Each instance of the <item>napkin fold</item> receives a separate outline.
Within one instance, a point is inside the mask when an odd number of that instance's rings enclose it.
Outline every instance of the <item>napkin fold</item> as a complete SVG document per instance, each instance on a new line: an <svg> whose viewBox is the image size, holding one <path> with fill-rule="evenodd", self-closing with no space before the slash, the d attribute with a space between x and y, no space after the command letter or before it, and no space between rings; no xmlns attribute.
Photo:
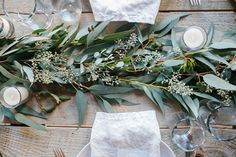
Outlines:
<svg viewBox="0 0 236 157"><path fill-rule="evenodd" d="M118 113L108 113L98 112L93 125L90 143L91 149L91 157L160 157L160 145L161 139L159 127L156 117L155 111L146 111L142 112Z"/></svg>
<svg viewBox="0 0 236 157"><path fill-rule="evenodd" d="M90 0L90 2L93 12L96 21L104 21L108 20L115 21L124 21L141 23L145 23L154 24L159 9L160 3L161 0L104 0Z"/></svg>

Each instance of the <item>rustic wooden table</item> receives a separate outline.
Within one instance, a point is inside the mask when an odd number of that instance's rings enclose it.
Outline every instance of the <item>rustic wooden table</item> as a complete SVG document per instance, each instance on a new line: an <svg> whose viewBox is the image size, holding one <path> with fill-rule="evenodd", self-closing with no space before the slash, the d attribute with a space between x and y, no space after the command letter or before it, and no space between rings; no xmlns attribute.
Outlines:
<svg viewBox="0 0 236 157"><path fill-rule="evenodd" d="M0 126L0 151L3 157L53 157L53 148L61 148L65 153L66 157L75 157L84 146L89 142L92 124L97 111L101 111L91 95L84 123L81 128L77 128L77 110L73 99L59 105L55 111L48 116L48 120L44 120L33 118L31 118L38 122L44 124L49 128L47 132L38 131L28 127L11 124L7 124ZM207 28L210 23L214 23L216 31L214 38L216 40L221 40L221 31L229 29L236 29L236 16L234 7L230 0L203 0L201 6L190 6L189 1L187 0L162 0L159 14L158 15L158 20L170 14L175 14L181 12L188 12L192 14L179 22L178 26L185 26L198 25ZM162 140L168 144L174 151L177 157L183 157L187 155L184 152L176 147L171 141L171 136L170 131L167 126L164 117L148 99L139 93L133 93L130 97L131 101L140 103L140 105L134 106L113 106L117 112L140 111L155 109L157 112L157 116L161 129ZM213 140L209 134L207 134L204 149L208 151L208 157L236 157L236 141L226 142L221 142ZM94 21L93 15L90 7L89 0L83 0L83 13L81 19L81 26L85 26ZM178 109L173 105L169 105L166 114L174 112ZM236 132L234 129L222 129L222 131L229 132ZM108 31L112 31L117 23L110 27ZM3 13L1 8L0 14L4 14ZM0 1L0 5L2 5L2 1Z"/></svg>

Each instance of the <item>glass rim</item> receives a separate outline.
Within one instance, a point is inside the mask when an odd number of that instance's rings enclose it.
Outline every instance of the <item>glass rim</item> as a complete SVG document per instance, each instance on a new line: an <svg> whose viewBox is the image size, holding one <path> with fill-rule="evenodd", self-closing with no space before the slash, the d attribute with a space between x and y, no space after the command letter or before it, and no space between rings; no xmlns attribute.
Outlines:
<svg viewBox="0 0 236 157"><path fill-rule="evenodd" d="M182 36L182 40L184 45L185 45L185 47L191 51L195 51L200 49L206 44L207 40L207 33L204 28L201 28L203 27L192 25L194 26L191 26L186 29L185 30ZM188 30L193 29L191 28L195 28L198 29L202 32L204 40L203 40L202 44L197 47L191 48L189 48L185 42L184 38L185 34Z"/></svg>
<svg viewBox="0 0 236 157"><path fill-rule="evenodd" d="M27 17L19 20L16 20L11 16L9 10L8 12L5 6L5 2L8 0L3 0L2 5L3 10L4 14L12 20L19 21L17 22L23 21L29 19L35 14L37 7L37 0L34 0L34 7L32 11L31 11ZM19 14L21 13L16 13Z"/></svg>
<svg viewBox="0 0 236 157"><path fill-rule="evenodd" d="M207 128L210 133L212 136L213 137L217 140L222 141L230 141L236 139L236 135L232 138L227 138L229 139L225 138L221 138L214 134L213 131L214 133L214 128L211 126L210 125L211 118L213 117L214 113L217 113L220 109L225 108L230 108L232 107L236 108L236 107L232 106L228 106L224 105L225 106L220 106L215 109L208 115L207 122L206 121Z"/></svg>

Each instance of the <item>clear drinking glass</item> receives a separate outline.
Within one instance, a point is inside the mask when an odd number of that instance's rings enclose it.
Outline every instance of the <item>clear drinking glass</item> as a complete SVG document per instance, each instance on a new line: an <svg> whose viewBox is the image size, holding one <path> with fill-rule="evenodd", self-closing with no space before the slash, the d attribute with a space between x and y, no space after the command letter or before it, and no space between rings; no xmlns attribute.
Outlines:
<svg viewBox="0 0 236 157"><path fill-rule="evenodd" d="M207 122L207 126L209 131L216 140L225 141L227 141L232 140L236 138L236 133L233 131L225 131L225 129L232 128L232 126L236 126L236 107L234 106L226 106L218 105L221 107L218 107L213 111L211 113L208 117ZM216 104L217 106L217 102L213 102ZM219 102L218 102L218 104L223 104Z"/></svg>
<svg viewBox="0 0 236 157"><path fill-rule="evenodd" d="M51 25L52 19L51 13L47 6L47 1L49 2L50 0L3 0L3 9L4 13L8 16L10 20L12 20L15 25L19 24L19 23L25 26L27 26L34 30L35 29L43 28L47 28Z"/></svg>
<svg viewBox="0 0 236 157"><path fill-rule="evenodd" d="M167 116L170 118L168 124L170 124L170 128L172 129L172 139L175 144L180 148L186 152L191 152L195 150L201 146L204 143L205 133L203 128L199 122L191 117L187 116L187 114L180 112Z"/></svg>
<svg viewBox="0 0 236 157"><path fill-rule="evenodd" d="M79 22L82 11L82 5L80 0L51 0L52 5L54 6L54 10L56 14L66 25L70 25L75 26L79 25Z"/></svg>

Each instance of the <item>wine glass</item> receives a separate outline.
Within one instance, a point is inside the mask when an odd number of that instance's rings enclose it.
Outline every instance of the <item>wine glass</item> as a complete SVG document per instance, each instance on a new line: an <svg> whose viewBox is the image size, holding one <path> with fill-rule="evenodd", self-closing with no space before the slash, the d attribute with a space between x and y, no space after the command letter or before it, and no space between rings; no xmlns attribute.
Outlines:
<svg viewBox="0 0 236 157"><path fill-rule="evenodd" d="M194 151L201 146L204 142L205 133L203 128L199 122L195 119L182 112L178 112L168 116L170 118L168 124L170 124L170 128L172 129L172 141L180 148L186 152L192 152Z"/></svg>
<svg viewBox="0 0 236 157"><path fill-rule="evenodd" d="M47 1L49 2L49 0L7 0L3 0L3 11L14 24L15 25L21 24L22 26L29 27L34 30L36 29L43 28L47 28L51 25L52 21L52 18L51 13L47 6Z"/></svg>

